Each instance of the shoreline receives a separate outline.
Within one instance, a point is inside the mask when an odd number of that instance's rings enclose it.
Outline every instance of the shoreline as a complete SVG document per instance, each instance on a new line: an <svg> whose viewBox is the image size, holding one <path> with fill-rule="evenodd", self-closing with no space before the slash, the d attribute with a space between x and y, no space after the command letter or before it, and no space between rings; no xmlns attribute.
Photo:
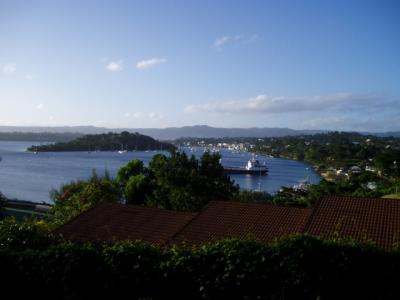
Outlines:
<svg viewBox="0 0 400 300"><path fill-rule="evenodd" d="M314 172L320 176L322 178L329 181L331 180L327 174L326 172L321 172L317 170L319 168L314 163L304 160L299 160L292 157L280 156L275 156L266 153L255 151L256 152L248 151L249 153L253 153L257 155L261 155L267 157L289 160L293 161L300 162L304 163L310 166Z"/></svg>

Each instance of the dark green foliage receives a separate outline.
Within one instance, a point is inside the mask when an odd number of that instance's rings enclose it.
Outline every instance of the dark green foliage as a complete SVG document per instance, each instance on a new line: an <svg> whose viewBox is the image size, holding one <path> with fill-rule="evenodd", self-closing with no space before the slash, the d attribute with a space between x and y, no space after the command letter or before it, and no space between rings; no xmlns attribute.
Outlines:
<svg viewBox="0 0 400 300"><path fill-rule="evenodd" d="M285 206L298 207L306 207L311 206L315 203L312 200L311 190L310 187L308 191L304 190L296 190L292 188L282 187L274 196L273 202L276 204Z"/></svg>
<svg viewBox="0 0 400 300"><path fill-rule="evenodd" d="M103 259L98 250L90 245L81 245L69 243L54 245L45 250L38 250L34 249L21 252L16 252L5 249L0 251L0 267L4 275L3 280L3 293L17 299L92 299L92 296L97 295L102 296L101 291L104 291L105 277L105 273Z"/></svg>
<svg viewBox="0 0 400 300"><path fill-rule="evenodd" d="M220 157L219 154L211 154L207 152L198 160L193 156L189 157L184 153L176 152L172 152L170 156L161 155L161 154L154 156L147 169L138 161L131 161L119 171L117 179L124 191L125 198L128 203L140 204L169 209L185 211L197 211L204 207L209 201L214 200L229 199L240 189L224 174L223 168L219 162Z"/></svg>
<svg viewBox="0 0 400 300"><path fill-rule="evenodd" d="M135 176L144 173L145 171L144 165L142 161L136 159L128 162L125 166L121 167L117 174L116 180L121 186L125 186L131 176Z"/></svg>
<svg viewBox="0 0 400 300"><path fill-rule="evenodd" d="M383 175L390 178L398 178L400 175L400 138L386 137L366 136L361 134L348 132L332 132L325 134L321 134L275 138L266 138L261 141L256 142L255 151L278 157L300 160L304 160L311 163L318 168L319 171L326 171L327 169L346 168L353 166L357 166L364 167L368 166L373 167Z"/></svg>
<svg viewBox="0 0 400 300"><path fill-rule="evenodd" d="M188 273L188 278L191 278L192 284L195 288L194 292L198 291L202 298L223 299L221 298L238 299L246 298L255 299L259 296L264 297L274 297L279 295L283 286L281 280L279 269L279 261L275 259L273 252L273 247L254 241L242 241L231 239L214 243L195 249L188 253L184 266L184 272Z"/></svg>
<svg viewBox="0 0 400 300"><path fill-rule="evenodd" d="M68 184L63 185L59 190L53 190L51 193L51 197L54 202L54 205L52 210L54 223L59 225L64 223L84 211L94 206L95 204L107 202L118 202L121 198L120 190L117 184L111 179L107 173L103 176L98 176L94 170L92 176L87 180L82 180L74 181Z"/></svg>
<svg viewBox="0 0 400 300"><path fill-rule="evenodd" d="M152 191L152 186L151 181L149 175L148 169L144 167L143 161L137 160L131 160L124 166L119 170L116 178L116 182L118 183L121 188L126 201L131 204L144 204Z"/></svg>
<svg viewBox="0 0 400 300"><path fill-rule="evenodd" d="M304 235L269 244L253 241L226 240L195 248L168 248L153 246L140 242L122 242L112 245L96 246L67 243L55 244L46 250L33 249L17 252L6 249L0 249L0 268L5 275L2 281L3 293L10 292L16 298L25 297L47 299L180 299L366 299L399 299L400 295L398 280L400 273L400 251L384 252L371 246L361 245L348 241L324 241ZM14 289L15 283L24 288Z"/></svg>
<svg viewBox="0 0 400 300"><path fill-rule="evenodd" d="M217 154L204 153L199 161L194 156L188 157L185 153L175 152L169 157L163 157L159 156L155 158L155 162L150 163L149 169L155 180L155 187L153 200L156 206L171 209L187 211L194 211L199 210L211 200L228 199L239 190L224 173L223 168L219 162L220 156Z"/></svg>
<svg viewBox="0 0 400 300"><path fill-rule="evenodd" d="M37 146L32 146L27 150L40 152L53 151L113 151L126 150L130 151L137 150L173 150L175 147L171 144L157 141L150 137L136 133L131 133L124 131L119 134L110 132L106 134L95 134L82 136L68 142L63 142L52 144Z"/></svg>
<svg viewBox="0 0 400 300"><path fill-rule="evenodd" d="M253 191L249 190L241 190L230 200L235 201L249 203L273 203L274 199L274 196L266 192Z"/></svg>
<svg viewBox="0 0 400 300"><path fill-rule="evenodd" d="M1 191L0 192L0 218L2 214L2 210L4 209L4 205L5 205L7 199Z"/></svg>
<svg viewBox="0 0 400 300"><path fill-rule="evenodd" d="M134 204L141 204L146 203L149 196L153 191L152 188L151 180L143 174L137 174L139 175L134 175L130 177L125 185L123 190L127 203Z"/></svg>
<svg viewBox="0 0 400 300"><path fill-rule="evenodd" d="M163 268L161 266L165 258L164 251L160 248L138 241L128 241L126 242L119 242L108 247L103 248L101 253L107 274L107 286L106 293L109 297L114 299L133 298L141 297L150 298L155 296L162 297L162 285L164 282Z"/></svg>
<svg viewBox="0 0 400 300"><path fill-rule="evenodd" d="M50 232L50 229L44 221L32 219L33 220L27 220L23 222L18 222L15 218L6 218L0 221L0 249L10 249L14 251L24 250L30 248L40 249L44 249L49 246L54 242L54 239Z"/></svg>
<svg viewBox="0 0 400 300"><path fill-rule="evenodd" d="M365 172L361 174L353 174L347 179L344 178L335 182L327 181L323 179L318 184L310 185L305 190L282 187L274 196L272 202L280 205L302 207L311 207L315 205L315 203L324 196L332 195L341 196L363 197L378 198L388 194L397 194L400 190L400 180L389 180L379 177L377 174L369 172Z"/></svg>
<svg viewBox="0 0 400 300"><path fill-rule="evenodd" d="M377 155L374 162L376 167L386 176L391 177L400 177L400 150L388 149L385 150Z"/></svg>

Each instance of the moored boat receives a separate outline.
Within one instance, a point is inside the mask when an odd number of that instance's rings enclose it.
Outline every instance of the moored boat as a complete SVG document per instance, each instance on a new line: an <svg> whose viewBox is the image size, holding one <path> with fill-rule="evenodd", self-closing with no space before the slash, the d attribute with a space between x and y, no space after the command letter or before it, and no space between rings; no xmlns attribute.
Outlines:
<svg viewBox="0 0 400 300"><path fill-rule="evenodd" d="M253 158L246 163L248 164L244 167L224 167L224 170L225 174L240 174L259 175L265 175L268 173L268 169L266 165L262 165L259 161Z"/></svg>

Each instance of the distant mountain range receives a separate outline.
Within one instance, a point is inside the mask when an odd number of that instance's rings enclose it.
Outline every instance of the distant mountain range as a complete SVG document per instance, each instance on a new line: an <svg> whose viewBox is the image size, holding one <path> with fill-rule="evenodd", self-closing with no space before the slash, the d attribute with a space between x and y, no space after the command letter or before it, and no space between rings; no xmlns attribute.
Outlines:
<svg viewBox="0 0 400 300"><path fill-rule="evenodd" d="M322 133L329 131L327 130L297 130L286 128L259 128L255 127L251 128L220 128L203 125L197 125L195 126L174 127L162 128L110 128L90 126L52 127L32 127L10 126L0 126L0 132L20 132L41 133L45 132L50 133L69 133L92 134L97 134L109 132L119 132L123 131L134 132L150 136L156 139L163 140L171 140L183 137L208 138L237 137L275 137ZM360 132L364 134L370 134L378 136L391 136L400 137L400 131L393 132L372 133L364 132Z"/></svg>

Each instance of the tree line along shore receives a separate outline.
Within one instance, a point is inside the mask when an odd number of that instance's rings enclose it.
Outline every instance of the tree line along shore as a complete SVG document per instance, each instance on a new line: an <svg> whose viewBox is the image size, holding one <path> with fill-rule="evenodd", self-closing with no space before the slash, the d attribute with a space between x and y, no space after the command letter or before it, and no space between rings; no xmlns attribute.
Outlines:
<svg viewBox="0 0 400 300"><path fill-rule="evenodd" d="M28 151L37 152L50 152L73 151L132 151L139 150L137 151L154 150L162 150L169 151L175 149L173 145L169 143L158 141L148 136L142 135L138 133L130 133L125 131L120 133L113 133L111 132L103 134L94 134L82 136L67 142L60 142L41 145L34 145L28 148Z"/></svg>

